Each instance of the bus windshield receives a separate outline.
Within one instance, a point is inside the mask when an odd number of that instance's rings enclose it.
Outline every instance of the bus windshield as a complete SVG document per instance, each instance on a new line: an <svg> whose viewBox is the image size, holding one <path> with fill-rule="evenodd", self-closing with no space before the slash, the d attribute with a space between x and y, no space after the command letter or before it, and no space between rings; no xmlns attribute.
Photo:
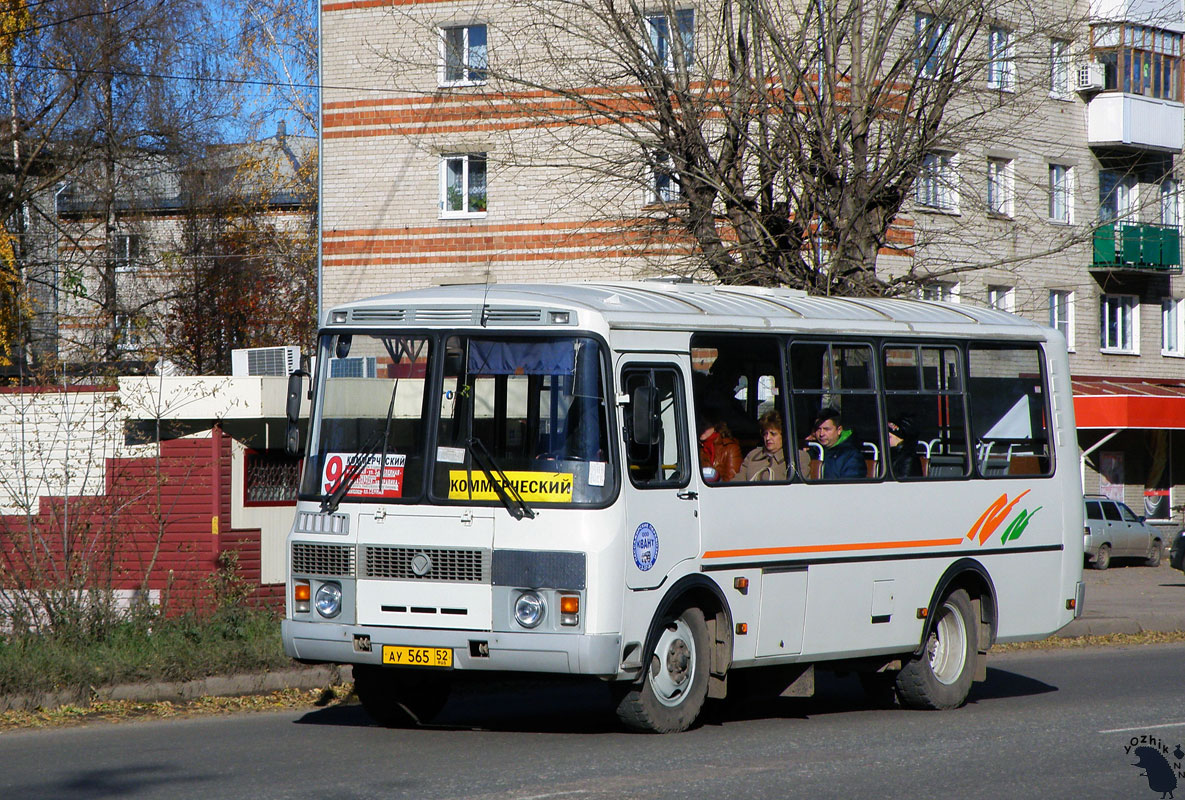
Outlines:
<svg viewBox="0 0 1185 800"><path fill-rule="evenodd" d="M497 469L501 469L525 502L531 505L580 503L599 504L609 500L615 484L610 469L608 430L599 344L591 338L563 337L520 339L480 336L453 336L446 338L435 468L431 495L437 501L495 501L489 477L472 458L473 440L490 453Z"/></svg>
<svg viewBox="0 0 1185 800"><path fill-rule="evenodd" d="M587 337L518 338L511 336L353 333L323 337L320 350L323 366L302 484L302 495L351 501L462 503L488 505L504 502L490 482L501 474L527 506L605 503L611 498L617 484L610 457L601 345Z"/></svg>

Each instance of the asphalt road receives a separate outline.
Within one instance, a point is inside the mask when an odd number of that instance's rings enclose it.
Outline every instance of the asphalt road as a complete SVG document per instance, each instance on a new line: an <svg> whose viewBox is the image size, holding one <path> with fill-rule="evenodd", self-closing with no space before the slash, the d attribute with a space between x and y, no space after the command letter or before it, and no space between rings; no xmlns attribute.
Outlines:
<svg viewBox="0 0 1185 800"><path fill-rule="evenodd" d="M623 733L615 725L603 686L595 684L552 684L459 692L433 728L397 731L374 727L356 705L300 713L242 714L228 717L97 725L81 728L0 734L0 798L169 798L251 798L478 798L485 800L564 798L974 798L1159 798L1125 749L1133 737L1154 735L1171 751L1185 742L1181 673L1185 644L1148 647L1006 653L991 657L988 682L976 685L969 706L951 713L871 709L853 679L823 679L815 699L754 702L729 708L699 728L681 735L653 736Z"/></svg>

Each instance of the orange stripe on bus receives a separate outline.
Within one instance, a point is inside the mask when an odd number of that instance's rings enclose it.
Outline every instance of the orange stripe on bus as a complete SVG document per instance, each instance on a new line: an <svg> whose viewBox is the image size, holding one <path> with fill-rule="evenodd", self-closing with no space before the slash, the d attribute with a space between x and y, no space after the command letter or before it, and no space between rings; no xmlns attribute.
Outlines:
<svg viewBox="0 0 1185 800"><path fill-rule="evenodd" d="M826 545L810 545L787 547L761 548L707 551L702 555L704 559L737 557L849 551L951 546L959 545L964 540L960 537L948 539L917 540L907 541L873 542Z"/></svg>

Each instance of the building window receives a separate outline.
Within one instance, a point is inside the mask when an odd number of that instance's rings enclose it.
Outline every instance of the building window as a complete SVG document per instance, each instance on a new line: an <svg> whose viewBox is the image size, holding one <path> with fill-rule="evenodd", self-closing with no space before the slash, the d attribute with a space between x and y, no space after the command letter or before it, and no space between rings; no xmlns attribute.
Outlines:
<svg viewBox="0 0 1185 800"><path fill-rule="evenodd" d="M1127 218L1138 205L1136 197L1137 187L1135 176L1112 170L1099 170L1099 221L1105 223Z"/></svg>
<svg viewBox="0 0 1185 800"><path fill-rule="evenodd" d="M989 286L987 291L989 307L1003 312L1013 313L1015 309L1014 292L1014 288L1010 286Z"/></svg>
<svg viewBox="0 0 1185 800"><path fill-rule="evenodd" d="M1131 295L1103 295L1100 299L1100 347L1103 351L1138 354L1139 306L1138 297Z"/></svg>
<svg viewBox="0 0 1185 800"><path fill-rule="evenodd" d="M481 153L447 155L443 156L441 162L441 195L440 204L442 217L485 216L487 209L487 192L486 188L487 170L486 153Z"/></svg>
<svg viewBox="0 0 1185 800"><path fill-rule="evenodd" d="M136 234L114 234L112 241L112 261L115 272L130 272L135 270L141 255L141 237Z"/></svg>
<svg viewBox="0 0 1185 800"><path fill-rule="evenodd" d="M916 53L915 60L917 71L925 77L935 77L939 75L943 67L946 54L949 48L949 21L935 16L929 13L916 13L915 18L915 41Z"/></svg>
<svg viewBox="0 0 1185 800"><path fill-rule="evenodd" d="M663 14L648 15L646 19L656 65L668 71L675 71L679 56L689 69L694 61L694 9L683 9L674 11L673 17ZM677 38L672 40L671 28L675 30Z"/></svg>
<svg viewBox="0 0 1185 800"><path fill-rule="evenodd" d="M1012 43L1011 32L1005 28L992 26L989 31L988 46L988 87L1012 92L1015 82L1015 63Z"/></svg>
<svg viewBox="0 0 1185 800"><path fill-rule="evenodd" d="M1162 354L1168 356L1185 356L1185 330L1182 326L1185 322L1185 317L1182 313L1183 300L1167 298L1162 301Z"/></svg>
<svg viewBox="0 0 1185 800"><path fill-rule="evenodd" d="M989 158L987 164L987 200L989 213L1004 216L1013 216L1013 165L1011 160L999 158Z"/></svg>
<svg viewBox="0 0 1185 800"><path fill-rule="evenodd" d="M1178 227L1180 223L1180 182L1175 179L1169 178L1161 182L1160 191L1159 216L1161 225Z"/></svg>
<svg viewBox="0 0 1185 800"><path fill-rule="evenodd" d="M1052 96L1063 98L1069 97L1071 92L1071 42L1068 40L1055 38L1050 40L1050 92Z"/></svg>
<svg viewBox="0 0 1185 800"><path fill-rule="evenodd" d="M664 153L654 154L654 164L652 168L652 188L650 202L659 204L678 203L681 197L681 188L678 173L674 171L670 156Z"/></svg>
<svg viewBox="0 0 1185 800"><path fill-rule="evenodd" d="M1180 101L1178 82L1180 78L1183 34L1136 24L1128 23L1097 25L1092 28L1092 51L1095 59L1103 65L1104 90L1143 95L1173 101Z"/></svg>
<svg viewBox="0 0 1185 800"><path fill-rule="evenodd" d="M958 284L953 282L943 281L933 281L923 284L920 288L920 296L922 300L957 303L959 299Z"/></svg>
<svg viewBox="0 0 1185 800"><path fill-rule="evenodd" d="M918 205L934 209L953 212L958 210L958 196L955 186L955 159L953 154L936 152L926 154L923 159L920 173L917 180L915 198Z"/></svg>
<svg viewBox="0 0 1185 800"><path fill-rule="evenodd" d="M1049 164L1049 218L1055 222L1072 223L1072 177L1072 168L1065 165Z"/></svg>
<svg viewBox="0 0 1185 800"><path fill-rule="evenodd" d="M484 82L487 77L487 28L483 23L465 26L448 27L441 30L439 81L440 85L470 85Z"/></svg>
<svg viewBox="0 0 1185 800"><path fill-rule="evenodd" d="M119 351L127 353L139 352L143 346L141 334L141 326L133 315L121 312L116 312L114 320L114 332L115 344Z"/></svg>
<svg viewBox="0 0 1185 800"><path fill-rule="evenodd" d="M1049 326L1059 331L1065 337L1069 350L1074 351L1074 296L1072 291L1052 290L1049 293Z"/></svg>

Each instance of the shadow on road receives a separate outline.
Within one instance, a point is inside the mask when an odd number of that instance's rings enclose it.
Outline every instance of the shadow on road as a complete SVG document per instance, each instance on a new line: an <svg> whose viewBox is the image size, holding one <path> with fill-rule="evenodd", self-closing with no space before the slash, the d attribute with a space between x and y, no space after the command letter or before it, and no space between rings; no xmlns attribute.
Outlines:
<svg viewBox="0 0 1185 800"><path fill-rule="evenodd" d="M506 732L603 734L623 731L614 712L614 701L607 685L599 681L527 679L499 681L492 684L467 684L456 688L442 712L424 730L477 730ZM755 695L708 703L703 719L707 725L762 719L801 719L834 714L888 710L884 697L869 697L855 674L838 674L820 671L817 675L815 696L808 698L786 698ZM1029 696L1058 691L1057 687L1007 670L989 668L986 682L974 684L968 702ZM356 727L375 726L359 704L335 706L306 713L295 724Z"/></svg>
<svg viewBox="0 0 1185 800"><path fill-rule="evenodd" d="M988 668L986 681L973 684L968 702L973 703L983 700L1031 696L1058 691L1058 687L1043 682L1020 674L1000 669Z"/></svg>

